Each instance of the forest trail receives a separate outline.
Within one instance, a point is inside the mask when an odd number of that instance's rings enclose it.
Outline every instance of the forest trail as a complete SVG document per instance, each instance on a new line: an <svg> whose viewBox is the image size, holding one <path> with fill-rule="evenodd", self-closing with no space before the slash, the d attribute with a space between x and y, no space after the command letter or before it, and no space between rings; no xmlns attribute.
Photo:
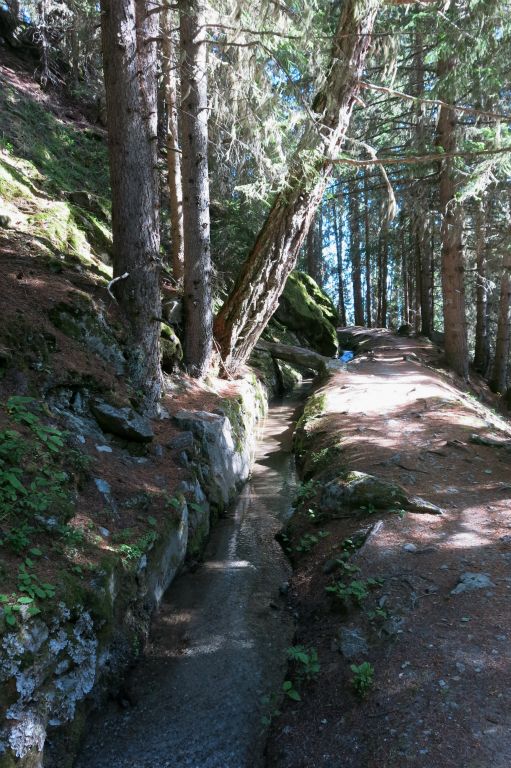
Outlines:
<svg viewBox="0 0 511 768"><path fill-rule="evenodd" d="M252 475L231 515L218 521L197 572L184 574L173 583L154 619L147 649L128 682L130 705L124 711L115 703L94 718L76 766L87 768L234 768L262 766L265 732L261 719L265 712L262 699L280 687L285 671L285 650L292 642L294 627L278 589L289 577L289 566L274 536L289 513L296 485L294 458L291 452L292 418L297 403L289 400L272 406L264 425Z"/></svg>
<svg viewBox="0 0 511 768"><path fill-rule="evenodd" d="M426 341L396 337L387 331L355 329L350 338L364 341L355 360L318 392L326 394L326 405L316 427L318 448L334 435L341 439L343 461L350 470L363 471L402 485L411 496L419 495L444 509L442 516L407 513L402 517L377 510L363 519L320 521L330 535L298 560L292 583L293 608L301 614L297 642L317 648L322 666L318 679L303 690L301 703L289 703L274 727L268 749L268 766L284 768L394 768L409 766L434 766L440 768L507 768L511 763L511 493L510 456L506 449L475 444L470 437L475 434L509 441L511 426L434 368L440 353ZM377 524L352 561L361 571L351 578L384 580L365 604L346 613L334 611L325 590L334 577L325 573L325 562L362 524ZM375 667L374 686L362 702L352 693L350 664L368 661ZM368 617L369 608L382 610L382 617Z"/></svg>

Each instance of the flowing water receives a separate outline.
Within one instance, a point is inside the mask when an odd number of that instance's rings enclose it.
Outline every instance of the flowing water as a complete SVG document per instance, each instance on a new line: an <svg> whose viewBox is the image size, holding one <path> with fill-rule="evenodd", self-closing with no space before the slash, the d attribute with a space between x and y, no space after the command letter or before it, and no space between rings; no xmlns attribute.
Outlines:
<svg viewBox="0 0 511 768"><path fill-rule="evenodd" d="M290 512L297 481L291 447L292 424L297 401L288 400L272 405L263 427L252 476L231 514L218 523L207 547L203 565L194 573L185 573L170 588L154 620L146 652L131 677L130 689L134 694L134 705L125 711L113 704L90 722L89 734L75 767L79 768L256 768L263 764L265 733L260 720L265 711L264 696L280 688L285 671L285 649L293 642L293 623L278 589L289 576L289 566L274 536Z"/></svg>

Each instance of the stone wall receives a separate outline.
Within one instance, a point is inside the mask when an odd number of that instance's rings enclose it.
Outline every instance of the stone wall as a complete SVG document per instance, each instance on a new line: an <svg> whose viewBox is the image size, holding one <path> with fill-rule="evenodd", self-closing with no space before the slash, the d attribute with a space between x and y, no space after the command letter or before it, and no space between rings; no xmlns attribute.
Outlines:
<svg viewBox="0 0 511 768"><path fill-rule="evenodd" d="M60 602L51 618L30 617L28 610L21 612L16 626L0 635L0 768L22 767L30 768L71 766L89 712L117 690L127 670L140 652L147 634L151 615L187 558L199 556L208 538L211 522L229 506L249 476L254 454L258 423L266 409L267 399L265 389L253 376L239 383L236 396L223 400L214 413L180 410L174 419L183 431L174 439L181 442L183 461L189 465L191 478L181 483L177 498L180 505L164 530L160 530L153 546L127 569L114 562L111 568L98 573L95 585L96 611L92 612L83 608L78 597L69 596L69 603Z"/></svg>

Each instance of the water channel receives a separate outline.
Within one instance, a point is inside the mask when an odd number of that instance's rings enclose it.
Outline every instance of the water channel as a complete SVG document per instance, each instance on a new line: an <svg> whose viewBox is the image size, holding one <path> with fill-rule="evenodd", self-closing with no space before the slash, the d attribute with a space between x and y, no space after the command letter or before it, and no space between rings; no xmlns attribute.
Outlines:
<svg viewBox="0 0 511 768"><path fill-rule="evenodd" d="M279 689L285 673L285 650L293 641L293 621L278 590L289 576L289 566L274 537L282 522L289 514L297 480L291 446L293 423L300 395L272 405L262 428L252 477L231 513L216 525L206 550L203 563L195 573L185 573L172 584L154 620L147 648L131 677L130 690L134 692L134 705L125 710L113 703L93 719L75 768L257 768L263 765L265 731L260 721L264 711L263 696Z"/></svg>

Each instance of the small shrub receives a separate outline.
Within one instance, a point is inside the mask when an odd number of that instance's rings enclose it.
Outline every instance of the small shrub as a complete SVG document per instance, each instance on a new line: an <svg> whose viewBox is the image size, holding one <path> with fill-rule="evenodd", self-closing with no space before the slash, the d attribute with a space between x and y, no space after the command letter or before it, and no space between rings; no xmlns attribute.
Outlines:
<svg viewBox="0 0 511 768"><path fill-rule="evenodd" d="M374 684L374 667L368 662L364 662L360 665L352 664L350 668L353 673L353 676L351 680L351 685L355 693L361 698L365 698Z"/></svg>

